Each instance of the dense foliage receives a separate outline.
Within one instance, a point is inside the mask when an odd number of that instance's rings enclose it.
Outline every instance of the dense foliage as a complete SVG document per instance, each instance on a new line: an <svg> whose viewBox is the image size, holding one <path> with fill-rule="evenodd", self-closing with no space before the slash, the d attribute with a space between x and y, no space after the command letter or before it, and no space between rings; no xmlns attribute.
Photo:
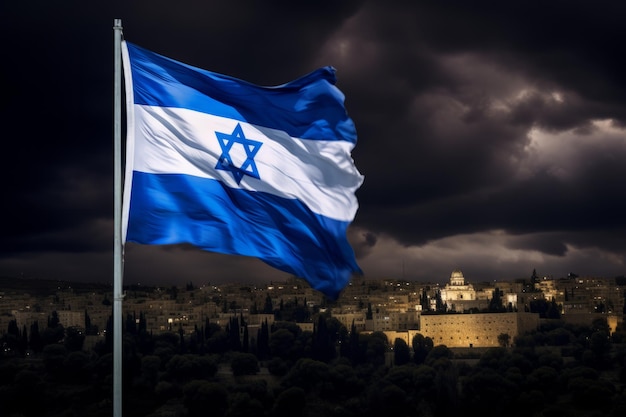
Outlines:
<svg viewBox="0 0 626 417"><path fill-rule="evenodd" d="M224 329L208 321L190 335L178 332L150 335L137 320L126 320L123 350L123 392L124 414L132 417L255 416L325 417L434 416L468 415L547 416L551 415L616 417L626 415L626 353L621 330L610 336L606 320L598 319L590 326L571 326L559 320L548 320L539 330L510 341L512 346L461 353L442 345L434 346L432 340L419 334L409 344L399 339L389 342L383 333L359 334L354 327L347 329L328 314L314 316L315 330L308 333L290 321L264 323L256 334L250 335L243 317L234 317ZM82 350L84 337L78 329L65 329L52 317L45 328L18 329L14 322L1 339L6 354L0 359L0 401L3 417L29 417L110 416L112 412L112 365L111 342L107 338L90 351Z"/></svg>

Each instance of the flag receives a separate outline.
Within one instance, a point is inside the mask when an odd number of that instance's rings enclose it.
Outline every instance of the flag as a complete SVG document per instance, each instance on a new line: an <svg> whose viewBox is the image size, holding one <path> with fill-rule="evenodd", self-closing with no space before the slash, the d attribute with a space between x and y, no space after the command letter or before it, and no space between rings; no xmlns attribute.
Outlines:
<svg viewBox="0 0 626 417"><path fill-rule="evenodd" d="M188 243L207 251L255 257L276 268L307 280L311 286L331 298L337 298L354 273L362 274L347 238L347 229L355 217L358 205L355 193L364 181L350 154L357 141L356 129L344 106L344 96L335 85L336 77L333 67L322 67L294 81L275 87L265 87L191 66L160 55L128 42L123 42L122 48L127 102L127 147L122 222L122 241L156 245Z"/></svg>

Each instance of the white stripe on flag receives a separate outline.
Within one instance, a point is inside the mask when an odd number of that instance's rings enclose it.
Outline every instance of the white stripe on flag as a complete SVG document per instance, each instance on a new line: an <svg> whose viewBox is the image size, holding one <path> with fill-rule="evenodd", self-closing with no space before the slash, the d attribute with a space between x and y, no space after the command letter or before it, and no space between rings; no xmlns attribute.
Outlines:
<svg viewBox="0 0 626 417"><path fill-rule="evenodd" d="M352 163L350 153L354 144L343 141L306 140L290 137L284 132L256 126L233 120L185 109L134 105L135 117L135 159L132 163L134 170L153 174L185 174L205 178L217 179L229 187L269 193L280 197L301 200L315 213L339 220L352 221L359 206L354 192L364 180ZM231 134L239 122L245 137L263 143L254 158L260 179L245 175L238 185L231 172L215 169L222 151L216 136L216 132ZM243 161L245 153L241 145L237 144L229 151L234 162Z"/></svg>

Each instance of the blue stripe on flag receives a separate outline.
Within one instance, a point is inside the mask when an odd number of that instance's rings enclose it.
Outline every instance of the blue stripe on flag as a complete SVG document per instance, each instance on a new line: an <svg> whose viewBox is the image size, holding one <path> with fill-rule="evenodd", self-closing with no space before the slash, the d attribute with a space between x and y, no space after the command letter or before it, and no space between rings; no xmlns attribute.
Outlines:
<svg viewBox="0 0 626 417"><path fill-rule="evenodd" d="M349 281L353 272L362 272L356 263L352 249L346 239L346 233L349 222L339 221L312 213L306 206L297 200L290 200L263 193L228 188L216 180L178 174L150 174L133 172L127 241L154 244L167 244L190 243L205 250L228 254L236 254L256 257L276 268L307 279L311 286L335 299Z"/></svg>
<svg viewBox="0 0 626 417"><path fill-rule="evenodd" d="M275 87L264 87L231 77L197 68L171 59L126 42L132 64L135 104L167 107L184 108L284 131L293 137L304 139L341 140L356 143L357 137L354 124L345 111L343 94L335 85L336 81L335 70L329 66L320 68L294 81Z"/></svg>

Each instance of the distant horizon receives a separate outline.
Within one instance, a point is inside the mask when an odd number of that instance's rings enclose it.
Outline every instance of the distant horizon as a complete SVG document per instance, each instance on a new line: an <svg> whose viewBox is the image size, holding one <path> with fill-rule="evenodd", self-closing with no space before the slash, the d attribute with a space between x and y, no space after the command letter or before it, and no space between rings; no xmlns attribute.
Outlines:
<svg viewBox="0 0 626 417"><path fill-rule="evenodd" d="M209 285L216 286L226 285L263 286L269 285L272 283L284 283L291 279L295 279L301 282L303 286L309 287L309 284L304 279L291 276L287 276L280 279L254 282L246 281L197 282L190 280L183 283L161 283L123 282L124 287L142 286L148 288L170 288L174 286L178 288L191 284L196 288ZM99 286L113 289L113 278L110 282L87 280L21 276L15 277L4 275L0 275L0 289L4 287L6 283L14 283L19 282L26 283L31 281L42 282L53 284L58 283L75 284L80 287ZM408 279L387 277L377 277L377 278L361 276L355 278L361 278L367 281L382 281L386 280L408 282L419 284L444 285L449 283L449 278L442 282L412 279ZM568 279L580 278L584 279L589 278L624 280L624 283L619 285L626 285L626 275L607 276L595 275L577 275L573 277L567 275L558 277L550 276L539 276L540 279ZM493 280L471 280L464 276L466 284L488 284L500 282L530 281L531 273L526 277L520 277L507 279ZM349 283L353 283L354 278Z"/></svg>

